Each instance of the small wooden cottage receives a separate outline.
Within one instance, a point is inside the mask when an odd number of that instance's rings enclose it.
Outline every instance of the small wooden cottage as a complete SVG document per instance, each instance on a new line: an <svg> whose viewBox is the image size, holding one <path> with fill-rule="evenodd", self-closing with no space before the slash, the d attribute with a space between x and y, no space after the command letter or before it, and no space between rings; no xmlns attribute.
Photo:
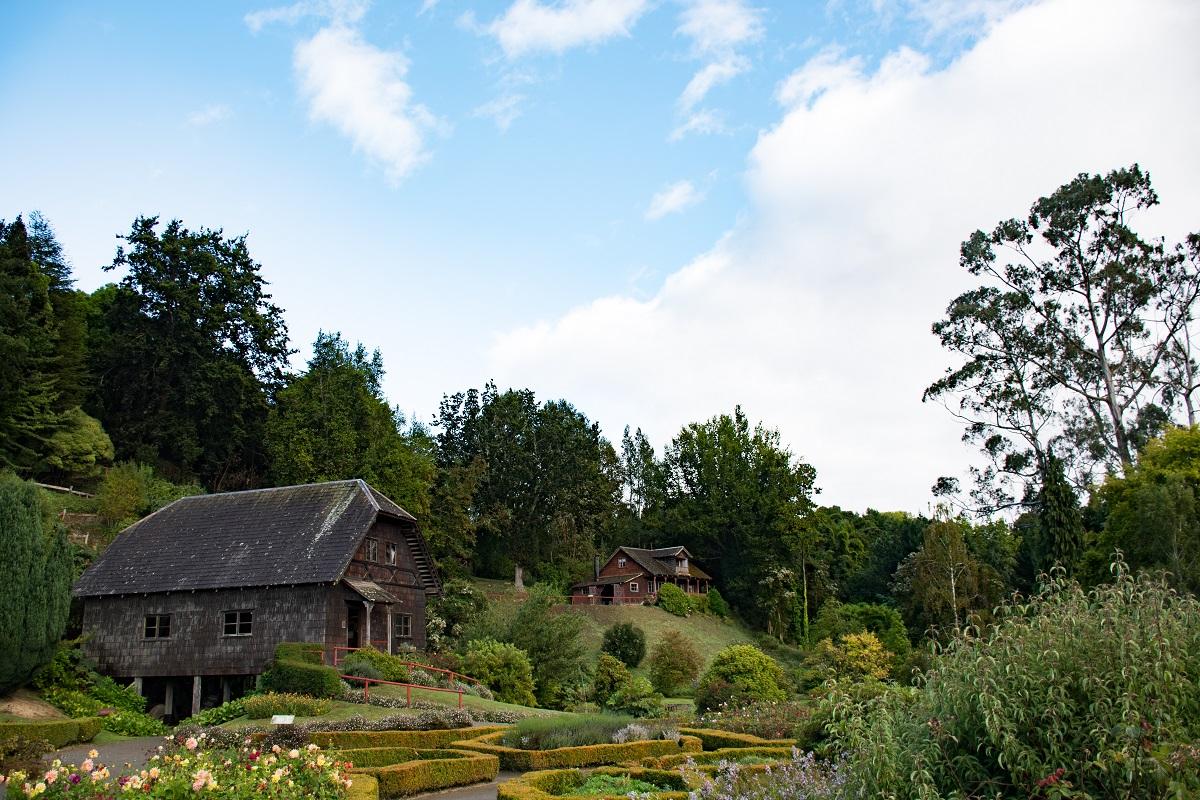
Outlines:
<svg viewBox="0 0 1200 800"><path fill-rule="evenodd" d="M571 590L571 604L636 604L656 602L659 589L664 583L672 583L689 594L707 594L713 578L694 565L690 553L683 547L672 547L653 549L619 547L602 566L597 559L593 580L574 584Z"/></svg>
<svg viewBox="0 0 1200 800"><path fill-rule="evenodd" d="M270 663L276 644L285 641L319 642L327 647L371 645L390 652L403 645L425 646L425 602L441 589L428 549L414 516L359 479L181 498L124 530L76 583L73 593L83 601L84 651L109 675L131 681L169 717L181 717L239 694Z"/></svg>

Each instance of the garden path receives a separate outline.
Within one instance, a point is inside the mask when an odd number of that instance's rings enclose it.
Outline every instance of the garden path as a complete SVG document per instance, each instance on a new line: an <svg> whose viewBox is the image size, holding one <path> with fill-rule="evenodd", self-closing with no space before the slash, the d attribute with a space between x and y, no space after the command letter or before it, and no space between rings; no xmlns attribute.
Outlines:
<svg viewBox="0 0 1200 800"><path fill-rule="evenodd" d="M69 746L45 755L43 760L48 763L56 758L67 764L78 764L87 758L88 752L94 749L100 753L100 761L108 765L112 773L119 773L124 763L129 763L139 770L163 741L162 736L147 736L102 744L84 743Z"/></svg>
<svg viewBox="0 0 1200 800"><path fill-rule="evenodd" d="M521 772L502 772L498 774L496 779L488 783L482 783L469 786L453 788L414 796L406 800L419 800L426 798L433 800L496 800L497 794L497 788L499 784L521 776Z"/></svg>

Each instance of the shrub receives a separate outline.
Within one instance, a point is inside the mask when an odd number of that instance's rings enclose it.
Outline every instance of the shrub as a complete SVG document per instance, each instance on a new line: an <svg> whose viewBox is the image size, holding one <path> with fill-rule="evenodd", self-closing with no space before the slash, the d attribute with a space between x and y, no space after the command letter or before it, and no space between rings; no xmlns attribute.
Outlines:
<svg viewBox="0 0 1200 800"><path fill-rule="evenodd" d="M742 734L748 734L770 740L797 738L812 716L811 700L792 700L778 703L752 704L723 708L703 714L698 721L704 726ZM689 731L690 735L698 735L693 731Z"/></svg>
<svg viewBox="0 0 1200 800"><path fill-rule="evenodd" d="M469 674L486 684L498 701L523 705L535 705L533 674L529 659L525 652L510 644L497 642L493 640L481 640L472 642L464 659L464 667Z"/></svg>
<svg viewBox="0 0 1200 800"><path fill-rule="evenodd" d="M607 700L606 707L617 713L628 714L638 717L653 717L662 716L664 712L663 695L654 691L653 687L647 679L639 676L632 679L619 687Z"/></svg>
<svg viewBox="0 0 1200 800"><path fill-rule="evenodd" d="M178 726L212 726L219 725L245 715L244 698L239 698L227 702L219 706L203 710L196 714L191 716L180 722Z"/></svg>
<svg viewBox="0 0 1200 800"><path fill-rule="evenodd" d="M701 678L696 695L697 709L702 712L714 709L723 704L740 704L752 701L769 702L787 700L787 693L784 688L786 681L783 671L776 661L752 645L732 645L719 652Z"/></svg>
<svg viewBox="0 0 1200 800"><path fill-rule="evenodd" d="M12 722L0 722L0 742L17 737L30 741L44 740L56 748L82 741L90 741L100 729L99 720L95 718L78 719L38 720Z"/></svg>
<svg viewBox="0 0 1200 800"><path fill-rule="evenodd" d="M689 614L691 607L686 593L676 585L669 583L665 583L658 589L658 605L668 612L676 616L685 617Z"/></svg>
<svg viewBox="0 0 1200 800"><path fill-rule="evenodd" d="M533 750L509 747L500 744L501 734L494 734L467 741L461 741L453 745L457 748L492 754L499 757L502 770L523 771L571 767L594 766L636 761L646 758L669 755L681 752L699 752L701 748L699 740L688 736L588 745L569 746L544 750Z"/></svg>
<svg viewBox="0 0 1200 800"><path fill-rule="evenodd" d="M527 654L532 667L538 704L547 707L558 708L569 704L572 687L586 683L585 655L587 651L580 634L585 623L583 616L572 613L553 613L552 608L559 594L552 588L538 584L531 588L528 599L520 606L509 629L507 640Z"/></svg>
<svg viewBox="0 0 1200 800"><path fill-rule="evenodd" d="M708 611L714 615L723 618L728 617L730 613L730 609L727 602L715 587L710 588L706 596L707 598Z"/></svg>
<svg viewBox="0 0 1200 800"><path fill-rule="evenodd" d="M1058 575L1051 577L1028 604L1002 608L995 626L985 634L958 636L935 661L918 689L893 689L869 702L840 697L830 728L835 746L849 751L847 780L852 793L869 786L871 795L904 798L940 796L1103 797L1146 798L1196 796L1200 791L1200 691L1200 599L1175 594L1161 580L1130 576L1123 563L1116 563L1116 582L1087 591Z"/></svg>
<svg viewBox="0 0 1200 800"><path fill-rule="evenodd" d="M677 631L668 631L654 648L649 661L651 681L655 689L665 695L671 696L683 689L690 689L698 674L702 663L700 655L691 641Z"/></svg>
<svg viewBox="0 0 1200 800"><path fill-rule="evenodd" d="M119 709L110 714L101 718L104 730L126 736L154 736L165 735L170 730L161 721L146 714L122 709Z"/></svg>
<svg viewBox="0 0 1200 800"><path fill-rule="evenodd" d="M646 652L646 638L643 630L629 622L615 624L608 628L603 635L601 648L602 652L618 659L631 669L636 667L642 662Z"/></svg>
<svg viewBox="0 0 1200 800"><path fill-rule="evenodd" d="M277 657L268 670L261 675L259 681L259 688L267 692L290 693L301 694L319 698L337 698L343 691L342 683L335 668L302 661L281 659Z"/></svg>
<svg viewBox="0 0 1200 800"><path fill-rule="evenodd" d="M275 660L298 661L321 665L325 659L324 647L321 643L299 642L283 642L276 645L274 656Z"/></svg>
<svg viewBox="0 0 1200 800"><path fill-rule="evenodd" d="M532 750L547 750L563 747L584 746L611 742L614 734L632 722L632 717L606 714L596 715L573 715L550 717L537 717L524 720L503 734L501 741L507 747Z"/></svg>
<svg viewBox="0 0 1200 800"><path fill-rule="evenodd" d="M831 679L859 680L869 678L882 680L888 677L896 660L894 655L885 649L875 634L867 632L840 635L836 644L828 638L821 639L806 658L805 663L810 675L810 680L821 682Z"/></svg>
<svg viewBox="0 0 1200 800"><path fill-rule="evenodd" d="M630 683L632 677L625 664L613 656L601 653L595 670L592 686L592 696L597 704L604 705L613 694Z"/></svg>
<svg viewBox="0 0 1200 800"><path fill-rule="evenodd" d="M244 698L243 705L246 716L251 719L263 719L279 714L287 714L299 716L319 716L328 712L332 705L327 701L297 694L273 692L259 695L254 695Z"/></svg>
<svg viewBox="0 0 1200 800"><path fill-rule="evenodd" d="M409 729L381 730L367 730L360 724L348 730L322 731L312 731L310 737L313 742L323 747L336 748L340 750L366 748L389 747L423 749L440 748L459 741L501 732L505 730L497 726L471 727L428 730ZM310 728L315 726L312 722L303 727Z"/></svg>
<svg viewBox="0 0 1200 800"><path fill-rule="evenodd" d="M769 779L764 780L759 769L727 761L720 764L715 775L711 777L693 767L684 767L684 776L701 788L690 796L696 800L719 800L723 798L737 798L741 800L807 800L842 797L843 776L838 764L831 765L818 761L812 753L802 753L796 749L790 759L781 764L772 765ZM873 793L865 796L880 796Z"/></svg>
<svg viewBox="0 0 1200 800"><path fill-rule="evenodd" d="M554 797L576 797L587 796L644 798L648 796L665 800L687 800L689 785L680 772L633 767L602 767L586 772L579 769L556 769L533 772L503 783L497 789L498 800L549 800Z"/></svg>
<svg viewBox="0 0 1200 800"><path fill-rule="evenodd" d="M911 649L908 633L899 611L889 606L869 603L842 603L831 599L822 605L809 630L809 641L814 643L826 638L835 642L843 635L867 631L875 634L886 649L897 656L898 662L907 659Z"/></svg>
<svg viewBox="0 0 1200 800"><path fill-rule="evenodd" d="M380 767L353 771L354 775L365 774L378 780L380 797L390 798L424 793L446 788L490 781L498 775L499 761L495 756L466 751L452 750L428 750L417 754L417 759Z"/></svg>
<svg viewBox="0 0 1200 800"><path fill-rule="evenodd" d="M571 791L573 796L627 796L633 793L641 793L656 792L675 787L665 786L632 777L628 774L620 775L613 775L601 773L597 773L589 776L585 782Z"/></svg>
<svg viewBox="0 0 1200 800"><path fill-rule="evenodd" d="M379 680L383 678L383 673L372 663L369 660L361 659L351 656L344 660L337 668L340 674Z"/></svg>
<svg viewBox="0 0 1200 800"><path fill-rule="evenodd" d="M42 766L41 756L55 749L52 744L44 739L30 738L20 735L16 735L0 740L0 776L8 775L18 771L28 774L40 773Z"/></svg>

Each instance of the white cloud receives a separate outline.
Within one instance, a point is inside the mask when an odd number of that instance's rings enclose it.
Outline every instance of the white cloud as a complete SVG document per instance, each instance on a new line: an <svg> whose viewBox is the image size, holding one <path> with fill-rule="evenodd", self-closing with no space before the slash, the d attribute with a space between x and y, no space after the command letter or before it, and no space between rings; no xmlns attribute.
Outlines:
<svg viewBox="0 0 1200 800"><path fill-rule="evenodd" d="M780 104L785 106L806 105L825 91L845 86L860 80L864 66L861 57L844 58L841 49L836 47L829 47L819 53L782 81L777 90L776 97Z"/></svg>
<svg viewBox="0 0 1200 800"><path fill-rule="evenodd" d="M1053 0L1007 15L952 64L937 70L913 51L900 50L873 72L845 69L834 80L796 79L779 123L761 134L748 160L747 186L755 210L736 231L668 279L650 300L609 296L567 311L561 317L501 335L490 349L490 371L502 383L531 386L542 396L588 398L588 412L612 434L633 423L663 444L684 424L742 405L750 415L779 428L796 453L815 465L826 503L924 510L932 481L975 458L944 409L920 404L921 391L952 361L929 332L951 298L972 283L958 266L958 245L970 232L1027 210L1032 202L1082 171L1102 172L1137 160L1152 173L1164 206L1144 218L1149 230L1176 239L1194 228L1200 201L1200 154L1193 141L1200 119L1186 76L1200 74L1200 51L1193 46L1200 5L1170 1ZM1161 109L1171 109L1171 124L1160 124Z"/></svg>
<svg viewBox="0 0 1200 800"><path fill-rule="evenodd" d="M657 220L667 215L680 212L700 202L704 196L689 180L681 180L667 186L653 196L645 213L645 219L651 221Z"/></svg>
<svg viewBox="0 0 1200 800"><path fill-rule="evenodd" d="M668 141L675 142L692 133L709 134L725 134L730 132L722 114L710 109L701 109L688 115L668 136Z"/></svg>
<svg viewBox="0 0 1200 800"><path fill-rule="evenodd" d="M440 0L423 0L422 5L418 12L418 16L423 15L437 6Z"/></svg>
<svg viewBox="0 0 1200 800"><path fill-rule="evenodd" d="M307 100L311 119L332 125L353 142L356 149L383 165L391 181L398 181L428 158L424 140L429 131L442 125L423 105L412 103L412 90L404 80L408 67L408 60L400 53L382 50L364 41L356 30L335 24L320 30L314 37L296 44L294 64L302 96Z"/></svg>
<svg viewBox="0 0 1200 800"><path fill-rule="evenodd" d="M633 25L648 8L648 0L563 0L547 3L536 0L516 0L502 15L486 25L477 25L469 12L461 19L465 26L494 37L510 59L541 52L561 53L575 47L593 45L618 36L628 36Z"/></svg>
<svg viewBox="0 0 1200 800"><path fill-rule="evenodd" d="M522 113L521 104L524 100L524 95L513 93L505 93L488 102L481 105L474 109L473 116L491 118L501 132L505 132Z"/></svg>
<svg viewBox="0 0 1200 800"><path fill-rule="evenodd" d="M738 47L761 38L763 31L760 11L749 6L742 0L688 0L681 13L676 34L691 39L691 57L707 61L705 65L694 74L678 100L678 107L685 120L675 128L670 137L673 142L692 132L715 132L710 111L708 118L692 113L714 87L724 84L750 69L750 61L736 51Z"/></svg>
<svg viewBox="0 0 1200 800"><path fill-rule="evenodd" d="M327 20L339 25L353 25L360 21L370 4L370 0L302 0L290 5L270 8L248 13L243 17L245 24L256 34L265 26L277 23L291 25L309 17L315 17Z"/></svg>
<svg viewBox="0 0 1200 800"><path fill-rule="evenodd" d="M202 127L214 124L222 121L226 119L231 115L231 111L228 106L221 104L216 104L207 106L188 115L187 120L188 125L195 127Z"/></svg>

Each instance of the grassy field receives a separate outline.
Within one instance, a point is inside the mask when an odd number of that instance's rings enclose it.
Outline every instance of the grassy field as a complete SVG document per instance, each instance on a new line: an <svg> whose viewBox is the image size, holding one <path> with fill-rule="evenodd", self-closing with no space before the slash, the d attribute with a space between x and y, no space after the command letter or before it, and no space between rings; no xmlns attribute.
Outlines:
<svg viewBox="0 0 1200 800"><path fill-rule="evenodd" d="M318 716L298 716L294 719L296 723L316 721L339 721L358 716L370 720L397 715L416 715L420 713L420 709L398 709L338 701L332 701L332 708L328 713ZM250 719L243 716L222 724L222 727L234 729L260 725L270 725L270 719Z"/></svg>
<svg viewBox="0 0 1200 800"><path fill-rule="evenodd" d="M509 711L542 715L555 715L563 712L544 709L538 709L481 698L473 695L463 694L463 707L476 710ZM412 689L412 700L420 700L450 707L457 707L458 699L456 694L417 689ZM403 687L389 686L372 686L371 693L400 698L406 697L406 691Z"/></svg>

